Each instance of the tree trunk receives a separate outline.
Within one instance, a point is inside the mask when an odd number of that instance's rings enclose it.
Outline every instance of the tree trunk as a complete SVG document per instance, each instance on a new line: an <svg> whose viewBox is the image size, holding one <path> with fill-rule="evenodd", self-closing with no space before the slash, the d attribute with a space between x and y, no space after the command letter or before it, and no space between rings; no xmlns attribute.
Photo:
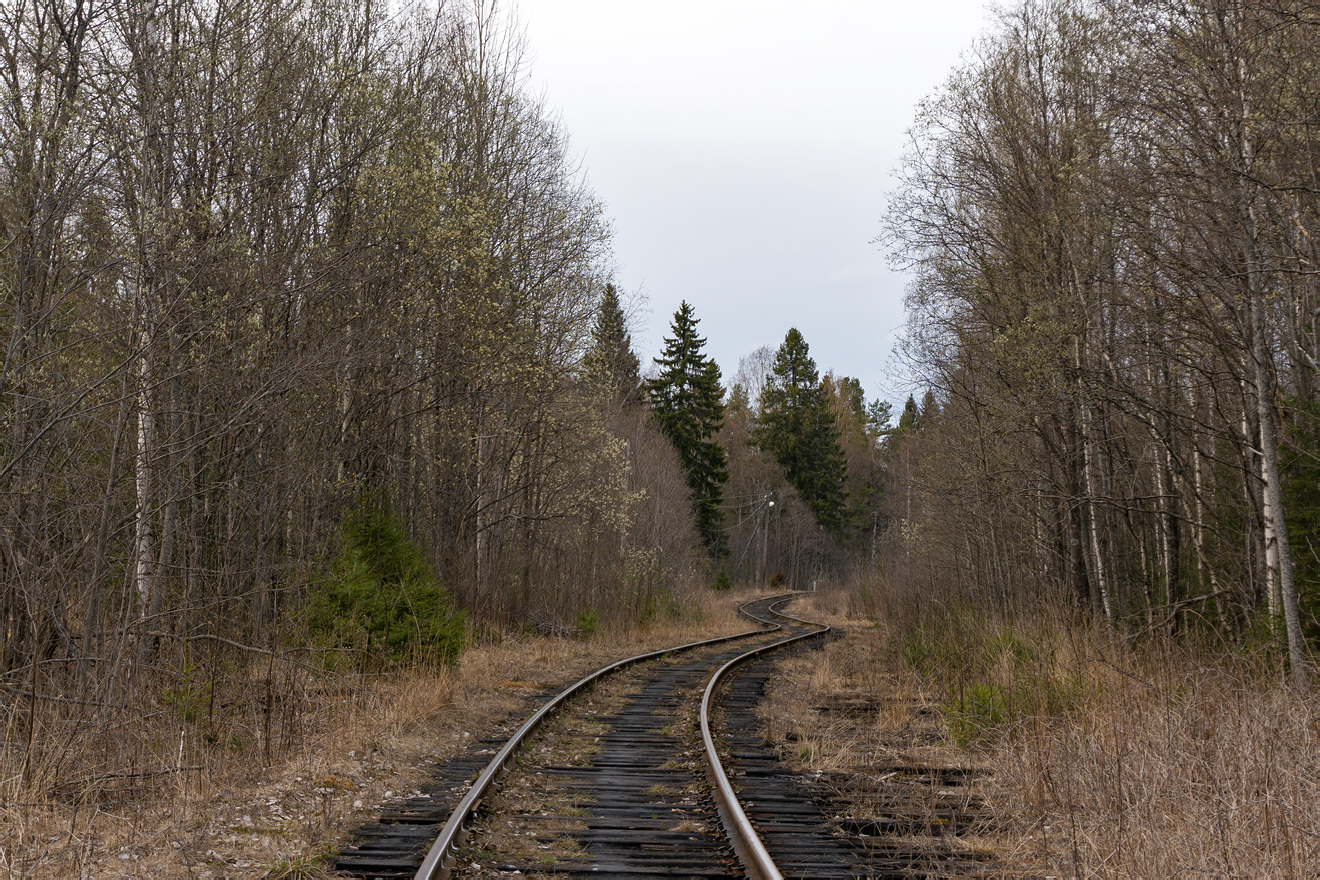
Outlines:
<svg viewBox="0 0 1320 880"><path fill-rule="evenodd" d="M1085 516L1088 544L1100 607L1106 623L1112 625L1114 621L1114 612L1102 546L1098 507L1095 500L1100 496L1099 463L1094 434L1093 417L1087 393L1081 383L1080 377L1083 369L1082 344L1080 337L1074 337L1074 359L1078 377L1080 427L1083 450L1083 471Z"/></svg>
<svg viewBox="0 0 1320 880"><path fill-rule="evenodd" d="M153 379L150 362L151 350L151 333L148 324L149 319L144 313L141 340L142 351L139 357L136 411L137 419L137 439L134 462L135 482L135 520L133 584L140 616L144 620L150 611L153 589L154 570L152 547L153 538L152 503L153 464L155 425L151 383ZM139 280L139 302L144 298Z"/></svg>
<svg viewBox="0 0 1320 880"><path fill-rule="evenodd" d="M1255 365L1259 430L1267 552L1277 568L1278 598L1283 615L1293 681L1296 685L1304 687L1309 683L1309 665L1306 658L1282 497L1281 476L1279 469L1276 415L1273 403L1273 371L1265 339L1263 295L1258 288L1258 281L1251 284L1251 323L1253 358ZM1254 279L1256 273L1249 270L1249 276Z"/></svg>

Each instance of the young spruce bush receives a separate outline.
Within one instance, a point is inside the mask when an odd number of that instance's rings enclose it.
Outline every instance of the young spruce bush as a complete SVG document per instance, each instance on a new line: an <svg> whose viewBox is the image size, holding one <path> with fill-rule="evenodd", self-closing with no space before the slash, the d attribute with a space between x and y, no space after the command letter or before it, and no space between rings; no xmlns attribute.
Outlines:
<svg viewBox="0 0 1320 880"><path fill-rule="evenodd" d="M996 623L969 605L957 605L927 613L905 632L897 648L904 663L922 675L944 697L941 708L948 731L955 742L962 747L988 744L1009 734L1028 718L1064 715L1079 702L1079 685L1068 671L1060 667L1049 632Z"/></svg>
<svg viewBox="0 0 1320 880"><path fill-rule="evenodd" d="M313 590L310 600L310 625L315 634L339 647L365 648L369 660L396 661L411 657L446 664L456 659L465 643L467 632L465 615L454 606L448 594L437 581L420 548L408 538L398 518L368 505L347 515L339 554L327 578Z"/></svg>
<svg viewBox="0 0 1320 880"><path fill-rule="evenodd" d="M591 639L600 629L600 618L594 607L586 606L579 612L576 622L576 631L578 636L584 639Z"/></svg>

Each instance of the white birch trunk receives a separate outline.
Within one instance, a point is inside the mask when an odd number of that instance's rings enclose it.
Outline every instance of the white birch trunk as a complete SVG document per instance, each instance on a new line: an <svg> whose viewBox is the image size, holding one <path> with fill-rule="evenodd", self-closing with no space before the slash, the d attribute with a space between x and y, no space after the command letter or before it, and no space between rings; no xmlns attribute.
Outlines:
<svg viewBox="0 0 1320 880"><path fill-rule="evenodd" d="M1282 496L1281 477L1278 461L1278 444L1273 403L1273 375L1265 338L1263 297L1253 288L1252 295L1252 343L1256 373L1264 507L1264 516L1267 526L1267 557L1271 555L1277 568L1278 598L1284 621L1293 681L1300 686L1305 686L1310 679L1301 629L1299 610Z"/></svg>
<svg viewBox="0 0 1320 880"><path fill-rule="evenodd" d="M1192 526L1193 545L1196 556L1199 576L1198 581L1202 583L1208 580L1215 604L1219 621L1226 632L1229 624L1218 578L1214 568L1209 562L1206 550L1205 531L1205 522L1206 510L1204 499L1206 488L1203 462L1199 444L1193 440L1191 447L1193 474L1193 506L1194 520ZM1187 389L1187 399L1189 407L1194 416L1198 413L1199 409L1194 391L1189 385Z"/></svg>
<svg viewBox="0 0 1320 880"><path fill-rule="evenodd" d="M1250 331L1249 347L1255 375L1267 555L1277 569L1278 601L1284 620L1293 682L1304 687L1309 679L1291 560L1278 463L1278 444L1274 405L1273 364L1269 351L1266 330L1266 285L1258 251L1259 229L1251 171L1254 167L1251 102L1246 86L1250 72L1244 57L1238 55L1237 64L1241 103L1241 172L1238 176L1239 209L1246 224L1245 250ZM1277 612L1272 610L1271 620L1277 620ZM1271 588L1271 604L1275 596Z"/></svg>
<svg viewBox="0 0 1320 880"><path fill-rule="evenodd" d="M1088 529L1088 537L1099 594L1104 615L1107 622L1112 623L1114 618L1109 584L1101 548L1101 542L1097 511L1095 500L1098 494L1097 461L1098 454L1090 435L1090 417L1089 406L1084 403L1082 409L1084 460L1084 475Z"/></svg>
<svg viewBox="0 0 1320 880"><path fill-rule="evenodd" d="M139 616L145 618L149 611L153 592L154 570L152 549L153 531L151 516L153 475L152 462L155 429L154 412L151 388L152 376L150 361L151 333L144 318L142 333L142 349L138 364L139 384L136 403L137 435L134 461L136 502L134 548L134 588L138 603ZM141 301L141 287L139 282L138 293Z"/></svg>
<svg viewBox="0 0 1320 880"><path fill-rule="evenodd" d="M1083 474L1088 544L1090 548L1097 590L1100 596L1102 609L1106 622L1113 623L1114 617L1109 583L1102 553L1097 505L1094 500L1099 496L1098 453L1094 445L1091 408L1081 384L1083 362L1081 339L1074 336L1074 358L1078 376L1079 405L1083 448Z"/></svg>

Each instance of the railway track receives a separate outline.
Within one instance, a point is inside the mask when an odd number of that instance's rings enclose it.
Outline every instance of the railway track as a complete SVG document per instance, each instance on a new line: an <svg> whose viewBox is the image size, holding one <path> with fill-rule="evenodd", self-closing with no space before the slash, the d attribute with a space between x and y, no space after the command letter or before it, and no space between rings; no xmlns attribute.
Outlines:
<svg viewBox="0 0 1320 880"><path fill-rule="evenodd" d="M364 828L335 864L340 872L362 877L439 877L536 876L834 877L871 875L864 850L846 843L761 742L753 712L769 672L767 653L794 649L829 630L775 610L791 596L755 600L741 609L764 629L631 658L606 668L553 696L507 741L480 743L480 761L473 755L443 766L434 784Z"/></svg>

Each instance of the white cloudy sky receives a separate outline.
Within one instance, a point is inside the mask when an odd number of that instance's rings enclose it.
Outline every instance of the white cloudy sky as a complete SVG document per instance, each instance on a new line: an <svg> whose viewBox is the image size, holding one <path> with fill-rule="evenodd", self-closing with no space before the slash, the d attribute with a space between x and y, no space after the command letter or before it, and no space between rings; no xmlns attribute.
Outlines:
<svg viewBox="0 0 1320 880"><path fill-rule="evenodd" d="M902 321L903 278L889 271L876 239L895 168L916 103L935 89L990 19L983 0L817 0L811 3L758 0L517 0L517 16L527 33L533 84L559 112L593 187L612 220L619 281L627 291L642 291L648 302L634 329L634 342L645 363L659 352L673 312L684 298L693 304L711 353L729 378L741 357L762 345L777 346L791 325L803 332L820 367L861 378L869 395L898 399L907 393L889 358Z"/></svg>

